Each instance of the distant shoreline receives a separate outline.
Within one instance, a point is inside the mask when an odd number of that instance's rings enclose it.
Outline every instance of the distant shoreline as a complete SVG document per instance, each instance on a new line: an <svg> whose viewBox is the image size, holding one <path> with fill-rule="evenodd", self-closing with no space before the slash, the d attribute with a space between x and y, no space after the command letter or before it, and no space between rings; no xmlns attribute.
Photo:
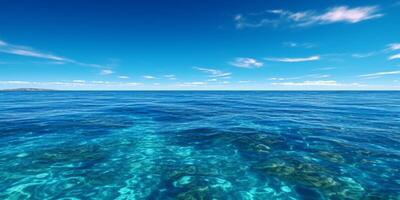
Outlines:
<svg viewBox="0 0 400 200"><path fill-rule="evenodd" d="M32 92L41 91L59 91L57 90L50 89L34 88L16 88L14 89L4 89L0 90L1 91L28 91L26 92L30 91L28 92L34 91Z"/></svg>

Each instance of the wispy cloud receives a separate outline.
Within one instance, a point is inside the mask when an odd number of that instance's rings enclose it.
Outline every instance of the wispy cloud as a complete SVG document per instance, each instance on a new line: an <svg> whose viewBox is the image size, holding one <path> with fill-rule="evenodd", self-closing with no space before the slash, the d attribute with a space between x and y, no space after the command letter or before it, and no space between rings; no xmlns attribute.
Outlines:
<svg viewBox="0 0 400 200"><path fill-rule="evenodd" d="M358 87L367 86L359 83L340 83L336 81L332 80L318 80L316 81L312 81L294 82L280 82L272 83L272 85L282 86L286 86L305 87L319 87L317 86L326 87Z"/></svg>
<svg viewBox="0 0 400 200"><path fill-rule="evenodd" d="M379 9L378 6L369 6L357 7L351 8L347 6L337 6L326 10L325 12L318 12L314 10L309 10L294 12L287 10L276 9L274 10L268 10L263 12L257 13L251 13L247 15L240 14L235 16L234 19L237 28L253 27L253 28L265 26L275 26L286 25L294 27L305 26L320 24L328 24L341 22L350 23L356 23L367 20L382 17L383 15L382 13L378 13Z"/></svg>
<svg viewBox="0 0 400 200"><path fill-rule="evenodd" d="M328 78L332 76L328 74L324 74L318 75L320 74L316 74L314 75L309 75L309 77L320 78Z"/></svg>
<svg viewBox="0 0 400 200"><path fill-rule="evenodd" d="M199 86L203 86L207 85L207 82L185 82L183 83L178 84L175 86L182 87L188 87Z"/></svg>
<svg viewBox="0 0 400 200"><path fill-rule="evenodd" d="M367 6L363 7L349 8L346 6L338 6L340 7L335 7L329 10L329 11L322 15L317 17L317 20L323 23L345 22L351 23L355 23L370 19L378 18L383 16L384 15L380 13L376 13L378 12L378 7L376 6Z"/></svg>
<svg viewBox="0 0 400 200"><path fill-rule="evenodd" d="M145 79L156 79L156 77L155 76L147 75L143 75L145 76L141 76Z"/></svg>
<svg viewBox="0 0 400 200"><path fill-rule="evenodd" d="M387 49L391 51L400 50L400 43L393 43L388 45L386 46L388 46Z"/></svg>
<svg viewBox="0 0 400 200"><path fill-rule="evenodd" d="M396 71L390 71L380 72L368 74L360 75L360 77L377 77L381 76L390 75L400 74L400 70Z"/></svg>
<svg viewBox="0 0 400 200"><path fill-rule="evenodd" d="M86 83L86 81L84 80L74 80L71 82L76 83Z"/></svg>
<svg viewBox="0 0 400 200"><path fill-rule="evenodd" d="M57 88L66 89L66 88L70 89L89 88L95 89L108 88L112 89L115 88L124 88L142 85L142 83L132 82L121 82L99 81L87 81L83 80L63 81L47 82L25 81L15 80L11 80L9 81L0 81L0 85L4 85L8 87L36 87Z"/></svg>
<svg viewBox="0 0 400 200"><path fill-rule="evenodd" d="M115 72L109 69L104 69L100 71L100 74L103 75L109 75L114 73Z"/></svg>
<svg viewBox="0 0 400 200"><path fill-rule="evenodd" d="M48 62L48 64L62 64L69 63L74 64L80 66L96 68L103 69L100 73L103 74L103 70L110 71L107 66L100 65L98 64L86 63L67 58L49 53L45 53L34 49L33 48L24 46L11 44L0 40L0 53L4 53L9 54L21 56L28 57L43 59L51 61L52 62Z"/></svg>
<svg viewBox="0 0 400 200"><path fill-rule="evenodd" d="M352 57L357 58L364 58L372 56L376 54L376 52L369 52L367 53L356 53L352 54Z"/></svg>
<svg viewBox="0 0 400 200"><path fill-rule="evenodd" d="M238 81L239 84L252 83L256 81L246 80L242 80Z"/></svg>
<svg viewBox="0 0 400 200"><path fill-rule="evenodd" d="M237 67L246 68L258 68L263 66L263 63L252 58L246 58L238 57L240 58L236 58L233 62L230 62L230 64Z"/></svg>
<svg viewBox="0 0 400 200"><path fill-rule="evenodd" d="M256 19L252 19L254 18L253 14L250 14L249 16L241 14L239 14L234 17L234 20L236 24L236 28L240 29L243 28L256 28L266 26L277 26L279 22L279 20L266 18L261 18L257 17Z"/></svg>
<svg viewBox="0 0 400 200"><path fill-rule="evenodd" d="M129 79L131 77L127 76L118 76L119 79Z"/></svg>
<svg viewBox="0 0 400 200"><path fill-rule="evenodd" d="M287 62L291 63L296 62L300 62L315 61L320 59L320 56L316 55L316 56L305 57L299 58L265 58L265 60L279 62Z"/></svg>
<svg viewBox="0 0 400 200"><path fill-rule="evenodd" d="M275 77L271 77L273 78L269 78L268 80L273 81L282 81L294 79L298 79L296 78L289 78Z"/></svg>
<svg viewBox="0 0 400 200"><path fill-rule="evenodd" d="M309 43L305 43L289 42L285 42L284 41L283 46L288 47L295 48L293 47L306 48L312 48L316 46L315 44Z"/></svg>
<svg viewBox="0 0 400 200"><path fill-rule="evenodd" d="M332 80L323 81L319 80L321 81L313 81L295 82L281 82L271 83L274 85L291 86L337 86L341 85L337 82Z"/></svg>
<svg viewBox="0 0 400 200"><path fill-rule="evenodd" d="M326 74L310 74L306 75L293 77L273 77L268 79L268 80L273 81L284 81L300 79L311 78L320 79L327 78L328 78L332 75Z"/></svg>
<svg viewBox="0 0 400 200"><path fill-rule="evenodd" d="M335 67L323 67L315 69L317 71L326 71L336 69Z"/></svg>
<svg viewBox="0 0 400 200"><path fill-rule="evenodd" d="M388 44L386 49L384 50L387 52L400 50L400 43L390 43L392 44ZM398 53L393 55L389 57L388 56L388 60L400 59L400 53Z"/></svg>
<svg viewBox="0 0 400 200"><path fill-rule="evenodd" d="M400 59L400 53L393 55L388 58L389 60Z"/></svg>
<svg viewBox="0 0 400 200"><path fill-rule="evenodd" d="M57 61L72 62L74 62L72 60L58 56L48 53L46 53L40 52L24 46L15 45L7 43L3 41L0 41L0 52L4 53L17 55L22 56L32 57L45 59Z"/></svg>
<svg viewBox="0 0 400 200"><path fill-rule="evenodd" d="M194 67L194 69L198 70L204 73L208 74L208 77L215 78L223 78L230 77L232 74L229 72L224 72L220 70L208 68L198 67Z"/></svg>
<svg viewBox="0 0 400 200"><path fill-rule="evenodd" d="M176 80L177 79L175 75L173 74L169 74L162 76L170 80Z"/></svg>

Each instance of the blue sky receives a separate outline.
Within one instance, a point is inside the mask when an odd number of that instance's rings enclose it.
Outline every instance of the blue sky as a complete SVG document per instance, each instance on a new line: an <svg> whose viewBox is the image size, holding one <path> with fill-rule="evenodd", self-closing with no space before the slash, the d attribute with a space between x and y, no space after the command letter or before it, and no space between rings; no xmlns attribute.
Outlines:
<svg viewBox="0 0 400 200"><path fill-rule="evenodd" d="M0 2L0 89L29 87L76 90L342 90L400 90L400 1L280 1L198 0L186 1L180 0L160 1L86 1L15 1L8 0Z"/></svg>

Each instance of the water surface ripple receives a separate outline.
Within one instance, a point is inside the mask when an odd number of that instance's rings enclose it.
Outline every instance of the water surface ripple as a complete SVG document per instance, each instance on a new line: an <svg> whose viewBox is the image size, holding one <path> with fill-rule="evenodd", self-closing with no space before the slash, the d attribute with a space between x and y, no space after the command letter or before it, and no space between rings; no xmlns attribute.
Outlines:
<svg viewBox="0 0 400 200"><path fill-rule="evenodd" d="M161 199L247 199L400 199L400 92L180 92L0 92L0 199Z"/></svg>

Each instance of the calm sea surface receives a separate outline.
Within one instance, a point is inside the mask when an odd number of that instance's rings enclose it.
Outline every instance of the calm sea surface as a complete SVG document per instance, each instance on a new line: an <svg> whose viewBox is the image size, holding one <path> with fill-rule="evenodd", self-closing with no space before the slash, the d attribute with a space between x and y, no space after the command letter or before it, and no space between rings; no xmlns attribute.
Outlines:
<svg viewBox="0 0 400 200"><path fill-rule="evenodd" d="M0 92L0 199L120 199L188 199L260 199L400 199L400 92L188 92Z"/></svg>

